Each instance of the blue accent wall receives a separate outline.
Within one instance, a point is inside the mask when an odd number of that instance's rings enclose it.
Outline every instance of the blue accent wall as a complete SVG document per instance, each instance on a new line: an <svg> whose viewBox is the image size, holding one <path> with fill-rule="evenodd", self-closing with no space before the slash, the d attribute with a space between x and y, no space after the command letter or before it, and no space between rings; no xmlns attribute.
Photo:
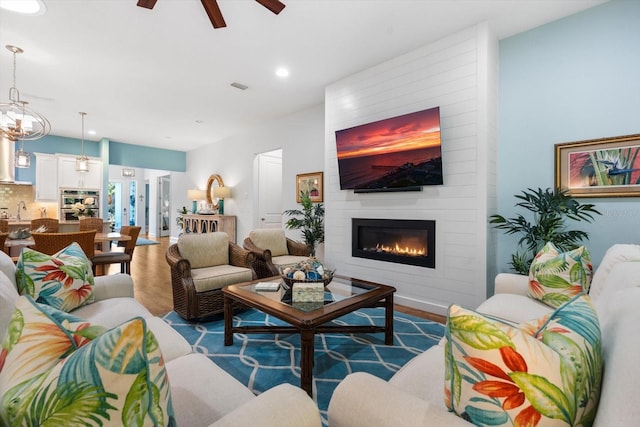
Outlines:
<svg viewBox="0 0 640 427"><path fill-rule="evenodd" d="M84 151L87 156L100 158L104 159L103 170L108 171L108 164L115 165L182 172L186 172L186 153L180 151L163 149L120 143L103 139L99 141L84 141ZM52 135L48 135L38 140L24 142L24 150L31 153L66 154L73 156L80 156L82 142L78 139ZM36 158L32 155L30 168L22 169L16 169L16 181L27 181L35 183L35 168Z"/></svg>
<svg viewBox="0 0 640 427"><path fill-rule="evenodd" d="M186 172L186 152L148 147L128 144L111 141L109 147L110 164L142 168L166 170L180 172Z"/></svg>
<svg viewBox="0 0 640 427"><path fill-rule="evenodd" d="M500 41L499 93L498 213L508 217L526 211L514 209L516 199L512 196L528 188L554 187L554 144L640 133L640 1L615 0L583 12ZM586 198L579 201L594 204L602 214L593 224L572 224L589 233L590 238L585 244L591 253L594 266L599 263L606 249L616 243L640 243L640 202L638 198ZM497 271L510 271L509 261L519 238L497 232Z"/></svg>

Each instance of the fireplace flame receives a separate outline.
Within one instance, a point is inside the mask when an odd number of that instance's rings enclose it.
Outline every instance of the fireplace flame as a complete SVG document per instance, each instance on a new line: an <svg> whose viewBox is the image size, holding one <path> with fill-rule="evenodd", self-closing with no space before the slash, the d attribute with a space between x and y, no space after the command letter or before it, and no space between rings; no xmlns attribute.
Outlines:
<svg viewBox="0 0 640 427"><path fill-rule="evenodd" d="M376 251L388 253L396 255L413 256L426 256L426 248L412 248L408 246L402 247L399 243L394 243L391 247L383 244L376 244Z"/></svg>

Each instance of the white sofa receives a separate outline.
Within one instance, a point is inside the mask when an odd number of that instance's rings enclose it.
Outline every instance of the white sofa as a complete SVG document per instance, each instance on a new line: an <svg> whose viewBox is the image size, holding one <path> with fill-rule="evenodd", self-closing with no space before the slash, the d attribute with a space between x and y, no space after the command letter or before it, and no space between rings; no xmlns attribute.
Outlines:
<svg viewBox="0 0 640 427"><path fill-rule="evenodd" d="M170 383L172 399L177 425L193 427L202 426L232 426L315 427L321 426L318 408L311 398L298 387L288 384L277 386L256 397L250 390L203 355L194 353L187 341L161 319L153 316L133 298L133 283L130 276L123 274L95 277L95 302L72 311L73 315L108 328L116 326L131 318L139 316L144 318L159 342ZM10 257L0 251L0 333L4 336L18 296L15 280L15 266Z"/></svg>
<svg viewBox="0 0 640 427"><path fill-rule="evenodd" d="M594 275L589 293L597 312L601 327L604 368L600 399L594 424L597 427L631 427L640 425L640 406L637 402L637 388L640 383L640 371L637 366L637 358L640 353L640 245L616 244L608 250ZM445 359L443 345L437 345L416 357L399 370L388 382L365 373L355 373L346 377L337 388L332 396L328 410L330 427L364 426L370 427L421 426L467 426L472 425L447 410L444 403L444 383ZM550 311L549 307L527 296L528 277L511 274L499 274L495 282L495 294L479 306L477 310L481 312L520 323L537 318Z"/></svg>

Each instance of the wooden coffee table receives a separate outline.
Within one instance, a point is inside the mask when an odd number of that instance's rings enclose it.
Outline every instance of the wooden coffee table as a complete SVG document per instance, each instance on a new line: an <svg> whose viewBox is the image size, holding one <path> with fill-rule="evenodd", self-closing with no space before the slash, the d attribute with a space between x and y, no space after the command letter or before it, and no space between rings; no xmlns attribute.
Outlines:
<svg viewBox="0 0 640 427"><path fill-rule="evenodd" d="M304 303L300 304L282 301L286 291L282 285L277 292L257 292L254 285L259 282L281 282L280 276L270 278L228 286L222 290L224 298L224 318L225 324L224 343L226 347L233 344L233 333L299 333L301 337L301 387L312 397L312 376L314 360L314 339L316 333L370 333L385 332L385 345L393 345L393 295L396 289L390 286L339 276L335 276L332 281L325 289L326 301L322 303ZM254 308L271 315L287 323L292 326L234 326L232 321L234 304ZM385 307L385 326L361 325L326 325L330 321L359 309L368 307Z"/></svg>

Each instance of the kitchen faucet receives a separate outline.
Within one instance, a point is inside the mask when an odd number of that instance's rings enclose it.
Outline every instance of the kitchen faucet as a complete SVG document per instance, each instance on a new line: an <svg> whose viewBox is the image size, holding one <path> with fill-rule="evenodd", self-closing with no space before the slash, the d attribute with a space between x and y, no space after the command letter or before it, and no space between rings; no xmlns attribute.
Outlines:
<svg viewBox="0 0 640 427"><path fill-rule="evenodd" d="M20 201L18 204L17 209L17 216L16 216L18 223L21 219L20 214L20 206L21 208L21 205L23 210L27 210L26 205L24 201Z"/></svg>

